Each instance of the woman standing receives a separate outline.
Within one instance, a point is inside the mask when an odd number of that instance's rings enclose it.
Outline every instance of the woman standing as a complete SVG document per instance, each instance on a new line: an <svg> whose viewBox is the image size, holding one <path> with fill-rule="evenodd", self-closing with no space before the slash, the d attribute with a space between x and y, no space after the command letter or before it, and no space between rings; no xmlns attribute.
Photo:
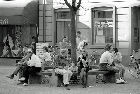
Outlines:
<svg viewBox="0 0 140 94"><path fill-rule="evenodd" d="M12 54L11 49L9 43L5 43L4 50L3 48L3 53L1 57L13 57Z"/></svg>

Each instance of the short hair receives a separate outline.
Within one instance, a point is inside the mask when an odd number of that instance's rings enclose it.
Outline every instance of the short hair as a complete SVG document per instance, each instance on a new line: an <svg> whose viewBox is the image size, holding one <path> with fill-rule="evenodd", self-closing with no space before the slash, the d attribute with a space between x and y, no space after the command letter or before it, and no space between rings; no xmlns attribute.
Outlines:
<svg viewBox="0 0 140 94"><path fill-rule="evenodd" d="M43 48L47 53L48 51L48 47L44 46Z"/></svg>
<svg viewBox="0 0 140 94"><path fill-rule="evenodd" d="M112 45L111 44L107 44L104 49L104 50L109 51L110 50Z"/></svg>
<svg viewBox="0 0 140 94"><path fill-rule="evenodd" d="M113 48L113 49L115 52L116 54L118 51L118 49L117 48Z"/></svg>
<svg viewBox="0 0 140 94"><path fill-rule="evenodd" d="M81 32L79 31L76 32L79 34L81 34Z"/></svg>
<svg viewBox="0 0 140 94"><path fill-rule="evenodd" d="M63 39L68 37L66 36L64 36Z"/></svg>
<svg viewBox="0 0 140 94"><path fill-rule="evenodd" d="M32 35L32 39L35 39L37 37L33 36Z"/></svg>

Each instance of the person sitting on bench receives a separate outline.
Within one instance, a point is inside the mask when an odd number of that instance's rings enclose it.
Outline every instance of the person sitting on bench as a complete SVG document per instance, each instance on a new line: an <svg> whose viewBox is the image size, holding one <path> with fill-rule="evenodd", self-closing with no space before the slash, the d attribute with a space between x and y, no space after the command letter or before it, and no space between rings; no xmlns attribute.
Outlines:
<svg viewBox="0 0 140 94"><path fill-rule="evenodd" d="M31 57L31 58L27 63L28 66L26 68L23 72L23 77L25 78L23 86L24 85L25 86L29 85L28 84L29 75L33 75L41 71L41 60L38 56L33 53Z"/></svg>
<svg viewBox="0 0 140 94"><path fill-rule="evenodd" d="M112 53L113 49L112 45L108 44L107 44L104 49L105 51L101 56L99 64L99 70L101 70L105 71L103 70L107 71L105 70L117 73L119 71L118 67L117 69L113 63L113 57ZM118 76L117 75L117 77L118 77ZM116 81L117 81L117 80L116 79Z"/></svg>
<svg viewBox="0 0 140 94"><path fill-rule="evenodd" d="M66 60L66 58L62 56L58 56L59 59L60 59L60 63L58 63L58 66L55 68L55 72L57 74L63 75L63 84L64 84L64 86L66 87L66 90L70 90L70 88L68 87L70 79L73 73L71 72L71 70L69 70L69 62ZM61 63L61 64L60 64Z"/></svg>
<svg viewBox="0 0 140 94"><path fill-rule="evenodd" d="M20 70L24 70L26 68L27 64L27 62L32 55L33 54L29 48L28 51L26 55L19 61L16 68L12 74L8 76L7 77L11 79L13 79L15 75L17 75L18 74ZM20 79L19 78L19 80L20 80Z"/></svg>
<svg viewBox="0 0 140 94"><path fill-rule="evenodd" d="M84 50L83 49L82 53L78 58L78 65L77 63L78 67L78 72L80 75L83 87L84 88L86 88L87 84L86 86L87 82L87 73L89 70L89 65L87 59L88 61L88 53Z"/></svg>

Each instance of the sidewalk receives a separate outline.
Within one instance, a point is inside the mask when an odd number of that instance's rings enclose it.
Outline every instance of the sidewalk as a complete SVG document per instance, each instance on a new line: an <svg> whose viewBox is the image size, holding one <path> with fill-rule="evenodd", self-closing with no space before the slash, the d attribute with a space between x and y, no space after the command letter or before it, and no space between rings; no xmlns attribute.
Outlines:
<svg viewBox="0 0 140 94"><path fill-rule="evenodd" d="M131 76L126 69L126 74L125 76L128 83L126 84L116 84L112 83L102 84L95 84L91 87L86 88L82 88L82 86L70 86L71 90L65 90L65 88L61 87L48 87L44 85L38 84L31 85L27 86L17 85L17 77L14 78L16 79L12 79L12 80L5 77L5 76L10 74L15 68L14 66L0 66L0 94L140 94L140 79L136 79Z"/></svg>

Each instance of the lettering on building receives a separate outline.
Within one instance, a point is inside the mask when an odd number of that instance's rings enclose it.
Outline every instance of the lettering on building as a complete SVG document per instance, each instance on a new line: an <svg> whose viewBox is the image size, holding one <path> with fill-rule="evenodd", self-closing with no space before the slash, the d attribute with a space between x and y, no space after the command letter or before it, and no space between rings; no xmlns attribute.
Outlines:
<svg viewBox="0 0 140 94"><path fill-rule="evenodd" d="M8 19L0 19L0 25L4 25L8 24Z"/></svg>

